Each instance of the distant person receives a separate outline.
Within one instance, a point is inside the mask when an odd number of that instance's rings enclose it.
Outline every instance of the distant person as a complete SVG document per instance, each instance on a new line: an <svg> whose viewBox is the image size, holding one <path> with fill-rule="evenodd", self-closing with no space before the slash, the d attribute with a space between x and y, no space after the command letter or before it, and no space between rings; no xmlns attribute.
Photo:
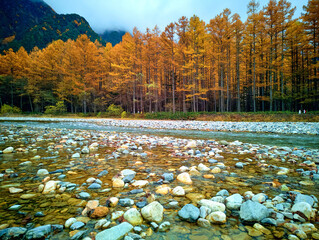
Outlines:
<svg viewBox="0 0 319 240"><path fill-rule="evenodd" d="M304 114L306 114L306 110L304 110Z"/></svg>
<svg viewBox="0 0 319 240"><path fill-rule="evenodd" d="M299 110L299 114L301 114L301 110Z"/></svg>

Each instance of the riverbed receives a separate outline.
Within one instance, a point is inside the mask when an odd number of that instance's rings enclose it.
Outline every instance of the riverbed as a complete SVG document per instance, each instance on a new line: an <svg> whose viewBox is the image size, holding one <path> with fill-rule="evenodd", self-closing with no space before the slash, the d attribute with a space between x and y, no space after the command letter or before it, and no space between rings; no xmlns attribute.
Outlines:
<svg viewBox="0 0 319 240"><path fill-rule="evenodd" d="M12 231L31 240L37 236L48 236L52 239L98 239L102 236L112 236L114 232L126 234L132 239L230 239L317 238L318 219L317 210L319 176L318 172L319 156L317 129L317 124L311 124L312 134L307 133L310 129L298 125L297 129L304 129L302 133L288 133L248 131L240 132L185 128L189 123L174 123L177 129L164 128L168 123L163 123L160 128L154 128L155 123L115 123L116 120L109 121L38 119L1 119L0 126L0 216L0 238ZM153 212L151 217L147 215L147 211Z"/></svg>

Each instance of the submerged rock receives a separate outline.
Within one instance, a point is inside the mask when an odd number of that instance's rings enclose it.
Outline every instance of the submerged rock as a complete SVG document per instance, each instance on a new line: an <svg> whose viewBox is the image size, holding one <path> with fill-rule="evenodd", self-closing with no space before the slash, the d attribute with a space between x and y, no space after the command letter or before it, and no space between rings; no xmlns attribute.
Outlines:
<svg viewBox="0 0 319 240"><path fill-rule="evenodd" d="M126 222L124 222L116 226L98 233L95 237L95 240L118 240L122 238L129 232L133 229L133 227L130 223Z"/></svg>
<svg viewBox="0 0 319 240"><path fill-rule="evenodd" d="M199 217L200 213L200 210L192 204L187 204L178 212L178 216L183 220L190 222L196 222Z"/></svg>
<svg viewBox="0 0 319 240"><path fill-rule="evenodd" d="M241 205L240 212L240 218L245 221L250 222L258 222L265 218L266 218L269 216L269 212L267 208L263 205L257 202L254 202L250 200L248 200Z"/></svg>

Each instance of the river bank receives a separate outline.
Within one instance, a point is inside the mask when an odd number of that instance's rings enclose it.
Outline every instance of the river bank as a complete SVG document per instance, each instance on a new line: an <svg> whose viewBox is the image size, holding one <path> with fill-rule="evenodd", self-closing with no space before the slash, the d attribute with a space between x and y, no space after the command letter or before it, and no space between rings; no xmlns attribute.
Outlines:
<svg viewBox="0 0 319 240"><path fill-rule="evenodd" d="M170 129L191 130L214 131L248 132L267 133L294 134L298 134L319 135L319 123L307 122L229 122L219 121L215 122L207 121L167 120L133 120L111 119L98 119L76 118L57 118L17 117L0 117L0 121L28 121L51 122L94 122L105 126L126 127L142 128L161 129Z"/></svg>
<svg viewBox="0 0 319 240"><path fill-rule="evenodd" d="M0 163L0 216L0 237L7 240L12 236L29 239L34 239L48 236L52 239L112 239L122 238L127 235L125 239L260 239L285 238L292 239L318 238L318 180L319 150L288 147L280 147L231 141L207 139L189 139L132 133L58 128L44 128L15 126L13 121L11 126L1 126ZM108 124L112 123L121 124L117 121L107 120Z"/></svg>

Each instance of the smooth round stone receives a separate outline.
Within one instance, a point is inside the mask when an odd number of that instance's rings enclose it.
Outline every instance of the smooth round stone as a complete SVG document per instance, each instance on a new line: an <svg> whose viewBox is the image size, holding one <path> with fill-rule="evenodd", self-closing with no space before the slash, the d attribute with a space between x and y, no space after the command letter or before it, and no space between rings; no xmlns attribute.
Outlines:
<svg viewBox="0 0 319 240"><path fill-rule="evenodd" d="M172 194L175 196L184 196L185 195L185 191L183 187L179 186L175 187L172 191Z"/></svg>
<svg viewBox="0 0 319 240"><path fill-rule="evenodd" d="M146 180L139 180L135 181L133 184L132 182L132 186L140 188L142 188L148 185L150 183Z"/></svg>
<svg viewBox="0 0 319 240"><path fill-rule="evenodd" d="M30 199L34 198L38 196L38 194L24 194L19 197L22 199Z"/></svg>
<svg viewBox="0 0 319 240"><path fill-rule="evenodd" d="M96 207L93 212L90 216L92 218L101 218L107 216L107 215L109 211L110 210L106 207L102 206L98 207Z"/></svg>
<svg viewBox="0 0 319 240"><path fill-rule="evenodd" d="M154 201L141 209L141 211L143 218L147 220L147 221L159 223L163 220L163 207L159 202L155 201Z"/></svg>
<svg viewBox="0 0 319 240"><path fill-rule="evenodd" d="M216 211L211 213L205 218L208 220L212 223L215 224L221 224L226 223L226 214L224 212L218 211Z"/></svg>
<svg viewBox="0 0 319 240"><path fill-rule="evenodd" d="M19 210L22 206L23 205L19 205L18 204L14 205L8 208L10 209L7 210L15 211Z"/></svg>
<svg viewBox="0 0 319 240"><path fill-rule="evenodd" d="M24 190L19 188L11 187L10 186L9 191L12 195L13 194L23 192Z"/></svg>
<svg viewBox="0 0 319 240"><path fill-rule="evenodd" d="M125 183L124 182L122 179L114 179L112 183L113 188L123 188Z"/></svg>
<svg viewBox="0 0 319 240"><path fill-rule="evenodd" d="M76 218L68 218L70 219L66 220L65 225L64 223L65 228L69 228L73 223L77 222Z"/></svg>
<svg viewBox="0 0 319 240"><path fill-rule="evenodd" d="M237 162L235 165L236 168L243 168L244 166L245 165L241 162Z"/></svg>
<svg viewBox="0 0 319 240"><path fill-rule="evenodd" d="M124 206L122 207L127 207L135 205L134 204L134 200L127 198L123 198L125 199L119 199L119 205Z"/></svg>
<svg viewBox="0 0 319 240"><path fill-rule="evenodd" d="M185 172L183 173L182 173L177 176L177 180L185 184L192 184L192 181L189 174Z"/></svg>
<svg viewBox="0 0 319 240"><path fill-rule="evenodd" d="M252 222L258 222L265 218L266 218L269 216L269 212L267 208L263 205L257 202L254 202L250 200L248 200L241 205L240 212L240 218L245 221Z"/></svg>
<svg viewBox="0 0 319 240"><path fill-rule="evenodd" d="M192 204L187 204L178 212L178 216L183 220L190 222L196 222L199 217L200 213L199 209Z"/></svg>
<svg viewBox="0 0 319 240"><path fill-rule="evenodd" d="M231 210L238 210L243 202L243 197L239 194L234 194L226 198L226 207Z"/></svg>
<svg viewBox="0 0 319 240"><path fill-rule="evenodd" d="M131 224L134 226L139 225L141 225L143 221L143 219L139 211L135 208L132 208L128 210L124 213L124 219L125 219Z"/></svg>
<svg viewBox="0 0 319 240"><path fill-rule="evenodd" d="M169 230L171 226L170 222L166 221L162 223L161 223L159 227L158 226L158 231L161 232L165 232Z"/></svg>
<svg viewBox="0 0 319 240"><path fill-rule="evenodd" d="M111 215L111 220L113 221L118 219L122 216L124 215L124 211L115 211L117 212L113 212Z"/></svg>
<svg viewBox="0 0 319 240"><path fill-rule="evenodd" d="M9 147L5 148L2 152L4 154L6 154L13 153L14 149L13 147Z"/></svg>
<svg viewBox="0 0 319 240"><path fill-rule="evenodd" d="M71 230L77 230L85 226L85 223L78 221L77 221L73 223L70 227Z"/></svg>
<svg viewBox="0 0 319 240"><path fill-rule="evenodd" d="M59 182L60 181L55 181L52 180L48 181L45 185L42 193L45 194L50 194L54 193L57 187L57 185Z"/></svg>
<svg viewBox="0 0 319 240"><path fill-rule="evenodd" d="M166 185L162 185L158 187L157 186L156 193L159 194L165 195L169 193L170 193L171 189L171 188Z"/></svg>
<svg viewBox="0 0 319 240"><path fill-rule="evenodd" d="M310 204L306 202L299 202L295 204L294 204L291 210L291 212L295 213L297 214L302 213L303 216L300 217L303 217L304 215L307 219L305 220L307 220L314 216L314 212Z"/></svg>
<svg viewBox="0 0 319 240"><path fill-rule="evenodd" d="M71 158L80 158L80 153L74 153Z"/></svg>
<svg viewBox="0 0 319 240"><path fill-rule="evenodd" d="M210 168L209 168L203 164L201 162L198 166L198 170L201 171L210 171Z"/></svg>
<svg viewBox="0 0 319 240"><path fill-rule="evenodd" d="M89 183L94 183L96 179L97 178L91 177L87 179L86 182Z"/></svg>
<svg viewBox="0 0 319 240"><path fill-rule="evenodd" d="M114 207L118 204L119 200L117 197L111 197L109 200L111 208L112 207Z"/></svg>
<svg viewBox="0 0 319 240"><path fill-rule="evenodd" d="M43 217L46 215L42 212L36 212L34 216L37 217Z"/></svg>
<svg viewBox="0 0 319 240"><path fill-rule="evenodd" d="M199 205L204 206L208 208L213 212L218 211L224 212L226 208L224 204L222 203L217 202L205 199L203 199L198 202Z"/></svg>
<svg viewBox="0 0 319 240"><path fill-rule="evenodd" d="M199 218L197 221L197 223L200 227L209 228L211 227L211 225L210 221L204 218Z"/></svg>
<svg viewBox="0 0 319 240"><path fill-rule="evenodd" d="M172 173L164 173L162 176L164 180L164 181L171 182L174 180L174 174Z"/></svg>
<svg viewBox="0 0 319 240"><path fill-rule="evenodd" d="M47 169L39 169L37 172L37 176L41 176L39 177L49 175L49 173Z"/></svg>
<svg viewBox="0 0 319 240"><path fill-rule="evenodd" d="M101 185L97 183L93 182L95 183L93 183L87 188L90 189L100 189L101 187Z"/></svg>
<svg viewBox="0 0 319 240"><path fill-rule="evenodd" d="M80 192L76 197L80 199L87 199L91 197L91 195L89 193L85 192Z"/></svg>

